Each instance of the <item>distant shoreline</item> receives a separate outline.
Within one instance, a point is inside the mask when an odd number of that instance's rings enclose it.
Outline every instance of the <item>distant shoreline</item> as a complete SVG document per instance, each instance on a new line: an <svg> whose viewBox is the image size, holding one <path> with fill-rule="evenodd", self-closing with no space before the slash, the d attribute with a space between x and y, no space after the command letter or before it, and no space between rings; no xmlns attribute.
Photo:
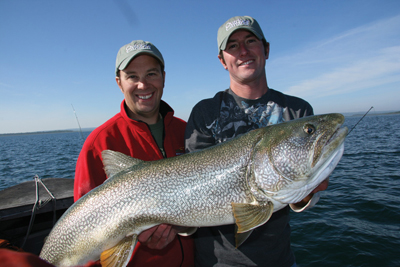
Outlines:
<svg viewBox="0 0 400 267"><path fill-rule="evenodd" d="M392 112L376 113L368 113L367 116L375 116L390 115L396 115L400 114L400 111L395 111L397 112ZM346 115L350 117L357 116L364 116L365 114L358 113L356 114Z"/></svg>
<svg viewBox="0 0 400 267"><path fill-rule="evenodd" d="M7 136L24 135L29 135L44 134L59 133L63 133L76 132L72 130L54 130L52 131L44 131L30 132L16 133L12 133L0 134L0 136Z"/></svg>
<svg viewBox="0 0 400 267"><path fill-rule="evenodd" d="M42 131L32 132L14 133L10 133L0 134L0 137L5 136L10 136L27 135L32 135L45 134L49 134L66 133L75 133L73 132L79 133L79 130L54 130L50 131ZM81 130L84 132L92 131L94 129L84 129L86 130Z"/></svg>
<svg viewBox="0 0 400 267"><path fill-rule="evenodd" d="M66 133L79 132L79 130L54 130L50 131L42 131L32 132L14 133L10 133L0 134L0 137L5 136L27 135L43 134L62 133ZM396 112L392 112L372 113L368 113L367 116L377 116L392 115L396 115L400 114L400 111L394 111ZM344 113L342 114L346 117L356 117L363 116L366 114L358 113ZM83 132L86 132L91 131L96 128L85 128L87 129L82 129Z"/></svg>

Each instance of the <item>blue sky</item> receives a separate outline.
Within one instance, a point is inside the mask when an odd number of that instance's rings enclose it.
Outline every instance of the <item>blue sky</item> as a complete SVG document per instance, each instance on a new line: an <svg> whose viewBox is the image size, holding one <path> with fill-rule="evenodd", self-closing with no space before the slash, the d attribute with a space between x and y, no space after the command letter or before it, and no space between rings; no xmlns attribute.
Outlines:
<svg viewBox="0 0 400 267"><path fill-rule="evenodd" d="M229 87L229 76L217 59L217 31L220 25L232 16L249 15L257 19L271 45L270 55L266 67L268 83L271 88L304 98L311 103L316 114L335 112L365 112L373 105L375 111L400 110L400 0L329 0L195 1L189 0L185 1L75 0L64 1L24 0L0 0L0 133L27 132L78 128L77 122L71 104L75 108L81 127L97 127L118 112L123 95L116 84L114 71L116 54L121 46L134 40L141 39L154 43L163 54L166 64L166 82L163 99L173 107L177 116L187 120L193 106L202 99L212 97L216 92Z"/></svg>

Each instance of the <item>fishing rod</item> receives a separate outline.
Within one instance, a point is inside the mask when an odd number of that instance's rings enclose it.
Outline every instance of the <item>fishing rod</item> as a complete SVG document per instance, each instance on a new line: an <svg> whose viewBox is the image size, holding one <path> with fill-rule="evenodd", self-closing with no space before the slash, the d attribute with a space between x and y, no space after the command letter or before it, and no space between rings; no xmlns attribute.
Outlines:
<svg viewBox="0 0 400 267"><path fill-rule="evenodd" d="M369 112L372 108L373 110L373 106L371 106L371 107L362 117L351 129L348 133L347 135L347 137L350 133L357 125Z"/></svg>
<svg viewBox="0 0 400 267"><path fill-rule="evenodd" d="M83 136L82 130L80 124L75 110L72 104L71 105L73 110L78 124L80 131L80 135L81 133L82 140L85 140Z"/></svg>

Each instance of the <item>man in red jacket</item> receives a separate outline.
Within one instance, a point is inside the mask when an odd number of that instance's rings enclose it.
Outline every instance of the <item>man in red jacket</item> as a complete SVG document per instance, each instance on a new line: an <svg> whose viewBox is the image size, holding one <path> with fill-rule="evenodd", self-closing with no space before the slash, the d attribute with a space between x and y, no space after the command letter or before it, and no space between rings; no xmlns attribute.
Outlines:
<svg viewBox="0 0 400 267"><path fill-rule="evenodd" d="M165 81L164 60L159 50L151 43L140 40L136 40L122 47L117 54L116 65L116 81L124 96L120 112L93 131L86 140L80 153L76 167L74 190L74 197L75 201L91 190L104 182L107 178L103 168L101 152L107 149L121 152L132 157L148 161L177 156L184 153L184 134L186 122L173 116L174 112L168 104L161 100ZM176 226L161 224L145 231L140 234L131 259L128 266L193 266L193 242L191 237L183 237L176 234L183 229Z"/></svg>

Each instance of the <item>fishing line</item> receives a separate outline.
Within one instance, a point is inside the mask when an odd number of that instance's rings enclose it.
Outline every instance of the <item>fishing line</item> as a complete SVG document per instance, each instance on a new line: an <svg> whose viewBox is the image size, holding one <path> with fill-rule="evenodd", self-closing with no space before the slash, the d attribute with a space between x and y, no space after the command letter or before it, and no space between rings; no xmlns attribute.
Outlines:
<svg viewBox="0 0 400 267"><path fill-rule="evenodd" d="M351 129L348 133L347 136L349 135L351 131L355 128L360 121L368 114L371 109L373 109L373 106L371 106L371 107L363 116Z"/></svg>
<svg viewBox="0 0 400 267"><path fill-rule="evenodd" d="M83 141L85 140L83 136L82 130L80 124L75 110L72 104L71 105L73 110L78 124L80 131L81 136Z"/></svg>

